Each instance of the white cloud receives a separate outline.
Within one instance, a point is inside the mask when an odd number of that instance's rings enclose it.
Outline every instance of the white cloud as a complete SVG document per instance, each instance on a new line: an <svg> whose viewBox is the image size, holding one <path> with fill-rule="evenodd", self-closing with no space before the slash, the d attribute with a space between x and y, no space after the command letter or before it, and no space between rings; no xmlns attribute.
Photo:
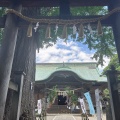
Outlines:
<svg viewBox="0 0 120 120"><path fill-rule="evenodd" d="M85 46L80 46L77 42L69 41L67 44L60 39L59 39L57 43L54 46L46 48L40 49L40 52L38 53L36 53L36 62L39 63L54 63L69 62L91 62L95 61L94 62L96 61L90 58L93 56L93 52L86 52L90 50L86 50L88 49L83 47ZM99 66L100 71L101 70L108 64L109 60L110 59L106 58L105 59L106 62L104 67Z"/></svg>
<svg viewBox="0 0 120 120"><path fill-rule="evenodd" d="M59 40L56 45L55 45L51 47L40 49L40 51L38 54L37 52L36 59L37 57L36 61L37 63L41 63L48 62L48 63L53 62L72 62L76 61L79 62L84 61L84 60L89 62L90 61L92 60L90 58L91 54L86 53L82 51L80 46L77 45L77 43L71 41L66 44L66 43L61 40Z"/></svg>
<svg viewBox="0 0 120 120"><path fill-rule="evenodd" d="M104 66L99 65L98 67L101 73L106 66L107 66L110 61L110 59L106 57L104 57L104 62L105 60L104 65Z"/></svg>

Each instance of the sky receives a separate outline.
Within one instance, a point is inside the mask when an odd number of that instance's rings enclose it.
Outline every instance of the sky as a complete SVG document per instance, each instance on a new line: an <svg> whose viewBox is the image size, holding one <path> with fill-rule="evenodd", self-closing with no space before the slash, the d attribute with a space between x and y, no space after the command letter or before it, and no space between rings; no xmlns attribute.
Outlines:
<svg viewBox="0 0 120 120"><path fill-rule="evenodd" d="M82 43L73 41L72 40L68 40L66 44L63 39L58 38L57 43L52 46L53 47L47 47L49 48L44 47L42 50L41 48L39 52L40 53L36 52L36 62L39 63L60 63L65 62L63 63L70 62L97 62L93 59L90 58L93 56L93 55L95 51L94 50L90 51L87 46L88 45L83 45ZM108 58L104 58L106 62L105 61L103 68L102 66L98 66L98 67L101 73L103 69L109 62L109 59Z"/></svg>

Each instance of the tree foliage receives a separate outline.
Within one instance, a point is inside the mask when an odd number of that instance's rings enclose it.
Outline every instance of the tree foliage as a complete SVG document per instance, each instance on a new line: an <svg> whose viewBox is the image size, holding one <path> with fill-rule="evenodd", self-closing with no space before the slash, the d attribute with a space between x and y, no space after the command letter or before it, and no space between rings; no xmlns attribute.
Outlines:
<svg viewBox="0 0 120 120"><path fill-rule="evenodd" d="M103 99L105 100L109 100L110 98L109 90L107 89L106 88L103 92Z"/></svg>
<svg viewBox="0 0 120 120"><path fill-rule="evenodd" d="M116 70L120 71L120 66L118 58L118 55L116 53L111 59L107 67L104 68L103 73L104 75L107 71L108 70L112 67L110 66L114 66Z"/></svg>
<svg viewBox="0 0 120 120"><path fill-rule="evenodd" d="M4 7L0 7L0 17L4 15L5 13L5 8ZM3 34L4 29L2 28L0 28L0 44L1 46L1 42Z"/></svg>
<svg viewBox="0 0 120 120"><path fill-rule="evenodd" d="M3 16L5 13L5 8L4 7L0 7L0 16Z"/></svg>
<svg viewBox="0 0 120 120"><path fill-rule="evenodd" d="M91 35L87 36L86 43L88 40L89 44L88 42L88 48L90 49L94 49L95 51L93 58L94 58L99 62L97 63L103 65L105 55L106 56L110 58L113 56L116 51L114 40L113 33L112 34L112 29L109 27L103 27L103 35L101 36L92 36L92 39L91 37L90 39Z"/></svg>
<svg viewBox="0 0 120 120"><path fill-rule="evenodd" d="M98 6L100 7L72 7L71 10L71 14L75 16L79 16L80 14L80 16L89 15L103 15L107 13L107 11L106 7L102 7Z"/></svg>
<svg viewBox="0 0 120 120"><path fill-rule="evenodd" d="M59 8L57 7L49 7L45 8L41 8L40 11L40 16L58 16L59 14Z"/></svg>
<svg viewBox="0 0 120 120"><path fill-rule="evenodd" d="M68 105L72 105L75 104L76 105L78 101L78 98L73 92L70 88L71 87L66 87L65 90L69 99Z"/></svg>
<svg viewBox="0 0 120 120"><path fill-rule="evenodd" d="M58 92L57 86L53 86L53 87L50 91L48 96L49 102L53 104L57 96L57 92Z"/></svg>
<svg viewBox="0 0 120 120"><path fill-rule="evenodd" d="M73 35L72 31L73 31L72 25L71 27L67 27L67 30L69 38L70 39L74 41L78 41L86 45L87 45L90 50L94 50L95 52L92 58L97 60L99 65L100 64L103 65L104 60L104 56L111 57L113 56L115 51L116 51L115 46L114 39L111 27L103 27L103 35L99 36L97 34L97 25L95 26L91 26L92 28L92 34L90 34L90 32L88 28L88 26L84 26L84 31L85 37L81 39L82 38L79 38L77 34L78 34L79 26L75 26L77 27L77 30L76 35ZM55 26L51 26L51 38L49 39L45 39L45 35L46 27L44 26L40 26L39 32L40 34L38 42L38 49L40 46L40 48L44 46L44 44L48 44L45 46L51 46L56 43L57 37L61 37L63 28L63 26L59 26L57 34L55 34ZM90 15L103 15L107 13L107 9L104 7L78 7L76 8L71 8L71 14L76 16L79 15L83 16ZM66 39L65 42L67 41ZM45 9L44 10L45 12Z"/></svg>

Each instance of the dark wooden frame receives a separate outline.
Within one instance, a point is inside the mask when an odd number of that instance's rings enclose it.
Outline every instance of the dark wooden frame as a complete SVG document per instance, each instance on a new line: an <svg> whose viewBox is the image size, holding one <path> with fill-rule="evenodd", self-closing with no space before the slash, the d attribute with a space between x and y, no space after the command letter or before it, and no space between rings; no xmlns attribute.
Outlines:
<svg viewBox="0 0 120 120"><path fill-rule="evenodd" d="M23 21L19 19L19 23L18 25L16 21L19 18L12 14L8 14L7 17L0 18L0 27L5 27L4 37L3 38L3 42L1 50L0 65L0 93L1 97L0 102L0 120L4 119L3 118L4 111L8 88L9 86L10 76L12 65L14 53L16 42L18 27L19 26L26 26L24 22ZM21 4L25 7L59 7L59 0L33 0L35 1L31 0L1 0L0 2L0 6L3 7L7 7L11 5L12 3L12 7L10 8L20 11L21 9ZM111 10L115 8L120 7L120 0L115 0L117 1L111 0L69 0L70 7L85 6L108 6L109 8L109 10ZM104 20L103 25L107 25L107 26L111 25L113 29L116 46L118 54L119 60L120 62L120 14L119 12L115 14L112 17L107 20ZM116 109L115 107L113 108L112 106L113 120L118 120L120 119L118 114L120 113L116 111L118 111L119 108L116 105ZM112 83L116 81L110 78L114 78L114 76L109 77L109 88L111 91L112 84ZM115 98L116 99L115 97L111 97L111 102L112 100L113 105L116 104L120 105L119 102L118 97L116 102ZM116 96L116 93L112 92L111 92L111 96ZM111 72L111 74L114 74L114 72ZM28 3L29 1L29 5Z"/></svg>
<svg viewBox="0 0 120 120"><path fill-rule="evenodd" d="M23 7L58 7L60 3L60 1L63 1L61 0L33 0L35 1L31 0L19 0L20 1ZM81 6L108 6L110 1L112 0L68 0L70 4L70 6L76 7ZM10 5L11 1L16 1L14 0L1 0L0 2L0 6L3 6L8 7ZM19 1L17 0L15 0L17 1Z"/></svg>

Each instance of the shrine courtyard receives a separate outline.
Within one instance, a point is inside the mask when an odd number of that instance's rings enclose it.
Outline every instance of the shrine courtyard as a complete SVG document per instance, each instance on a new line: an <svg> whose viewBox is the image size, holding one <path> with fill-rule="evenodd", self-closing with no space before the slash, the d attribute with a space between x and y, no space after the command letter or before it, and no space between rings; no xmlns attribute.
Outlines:
<svg viewBox="0 0 120 120"><path fill-rule="evenodd" d="M47 120L82 120L82 117L80 115L72 114L47 114ZM89 120L96 120L97 119L95 115L94 117L89 117ZM102 120L106 120L106 117L104 113L103 118Z"/></svg>

